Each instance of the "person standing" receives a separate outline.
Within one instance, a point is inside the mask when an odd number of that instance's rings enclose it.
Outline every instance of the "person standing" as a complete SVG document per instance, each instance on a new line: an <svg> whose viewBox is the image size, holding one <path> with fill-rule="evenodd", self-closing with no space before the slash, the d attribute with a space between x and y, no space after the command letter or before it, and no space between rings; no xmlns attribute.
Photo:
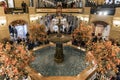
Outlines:
<svg viewBox="0 0 120 80"><path fill-rule="evenodd" d="M23 11L23 12L27 12L26 11L27 4L23 1L21 4Z"/></svg>
<svg viewBox="0 0 120 80"><path fill-rule="evenodd" d="M4 8L4 12L7 13L7 5L5 1L2 1L1 7L2 6Z"/></svg>

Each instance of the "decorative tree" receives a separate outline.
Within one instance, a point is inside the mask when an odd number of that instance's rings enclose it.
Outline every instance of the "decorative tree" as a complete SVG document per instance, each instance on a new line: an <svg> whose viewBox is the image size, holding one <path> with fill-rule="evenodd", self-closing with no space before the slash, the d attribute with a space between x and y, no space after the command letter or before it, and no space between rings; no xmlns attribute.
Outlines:
<svg viewBox="0 0 120 80"><path fill-rule="evenodd" d="M117 64L118 66L120 63L120 55L119 51L120 53L120 48L115 44L113 45L111 41L104 41L106 42L101 42L93 43L91 47L87 52L87 56L86 57L89 62L95 62L91 65L97 65L97 70L101 75L105 75L107 77L114 76L112 75L118 72ZM90 57L93 56L92 58Z"/></svg>
<svg viewBox="0 0 120 80"><path fill-rule="evenodd" d="M78 26L77 30L76 28L72 35L74 37L72 38L77 40L78 44L83 41L85 42L86 48L86 60L89 64L90 65L93 67L93 66L97 66L97 73L98 71L100 75L103 75L110 78L112 76L114 76L112 75L118 72L117 64L118 65L120 65L120 49L116 44L115 42L114 44L110 41L99 41L95 43L96 42L92 42L92 32L93 34L92 26L86 26L82 24L81 24L79 28Z"/></svg>
<svg viewBox="0 0 120 80"><path fill-rule="evenodd" d="M92 26L81 24L80 25L80 26L74 30L74 32L72 34L74 40L77 40L78 44L80 44L80 42L88 43L91 39L93 37L91 36L93 29L92 31ZM86 45L86 44L85 43L85 45Z"/></svg>
<svg viewBox="0 0 120 80"><path fill-rule="evenodd" d="M35 25L31 25L30 28L30 39L35 41L38 40L42 42L44 42L46 40L47 36L46 32L45 31L45 26L43 25L37 24L33 24Z"/></svg>

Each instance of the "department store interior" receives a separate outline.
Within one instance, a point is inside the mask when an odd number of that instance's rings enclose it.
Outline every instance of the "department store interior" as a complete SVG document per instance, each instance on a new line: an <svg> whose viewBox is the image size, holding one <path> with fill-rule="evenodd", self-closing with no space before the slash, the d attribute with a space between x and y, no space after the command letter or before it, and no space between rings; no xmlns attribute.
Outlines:
<svg viewBox="0 0 120 80"><path fill-rule="evenodd" d="M120 80L120 0L0 0L0 80Z"/></svg>

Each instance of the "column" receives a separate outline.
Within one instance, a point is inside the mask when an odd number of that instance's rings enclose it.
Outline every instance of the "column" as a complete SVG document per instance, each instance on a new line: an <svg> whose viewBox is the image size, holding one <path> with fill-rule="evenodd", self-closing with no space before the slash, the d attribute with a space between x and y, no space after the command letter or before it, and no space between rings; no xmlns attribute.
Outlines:
<svg viewBox="0 0 120 80"><path fill-rule="evenodd" d="M34 6L32 7L36 7L36 0L33 0L33 4Z"/></svg>
<svg viewBox="0 0 120 80"><path fill-rule="evenodd" d="M115 5L115 0L111 0L113 1L113 5Z"/></svg>
<svg viewBox="0 0 120 80"><path fill-rule="evenodd" d="M38 0L36 0L35 4L36 6L34 7L38 8L39 2L38 4Z"/></svg>
<svg viewBox="0 0 120 80"><path fill-rule="evenodd" d="M31 7L35 6L33 4L33 0L29 0L30 2L30 7Z"/></svg>
<svg viewBox="0 0 120 80"><path fill-rule="evenodd" d="M40 0L38 0L38 9L40 6Z"/></svg>
<svg viewBox="0 0 120 80"><path fill-rule="evenodd" d="M89 2L85 0L81 0L82 2L82 7L85 7L86 6L86 2Z"/></svg>

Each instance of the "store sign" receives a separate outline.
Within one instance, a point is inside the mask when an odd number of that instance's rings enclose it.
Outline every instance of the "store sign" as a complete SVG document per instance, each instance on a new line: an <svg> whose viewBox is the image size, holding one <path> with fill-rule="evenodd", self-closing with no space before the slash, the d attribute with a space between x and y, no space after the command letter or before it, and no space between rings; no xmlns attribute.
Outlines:
<svg viewBox="0 0 120 80"><path fill-rule="evenodd" d="M73 13L81 13L83 9L76 9L72 8L70 9L62 9L62 12L68 13L72 12Z"/></svg>
<svg viewBox="0 0 120 80"><path fill-rule="evenodd" d="M82 13L83 9L82 8L80 9L76 9L73 8L69 9L62 9L62 13ZM36 12L39 13L46 13L44 12L52 13L56 13L56 9L36 9Z"/></svg>
<svg viewBox="0 0 120 80"><path fill-rule="evenodd" d="M52 13L56 12L56 9L36 9L36 12L39 13L46 13L44 12Z"/></svg>

